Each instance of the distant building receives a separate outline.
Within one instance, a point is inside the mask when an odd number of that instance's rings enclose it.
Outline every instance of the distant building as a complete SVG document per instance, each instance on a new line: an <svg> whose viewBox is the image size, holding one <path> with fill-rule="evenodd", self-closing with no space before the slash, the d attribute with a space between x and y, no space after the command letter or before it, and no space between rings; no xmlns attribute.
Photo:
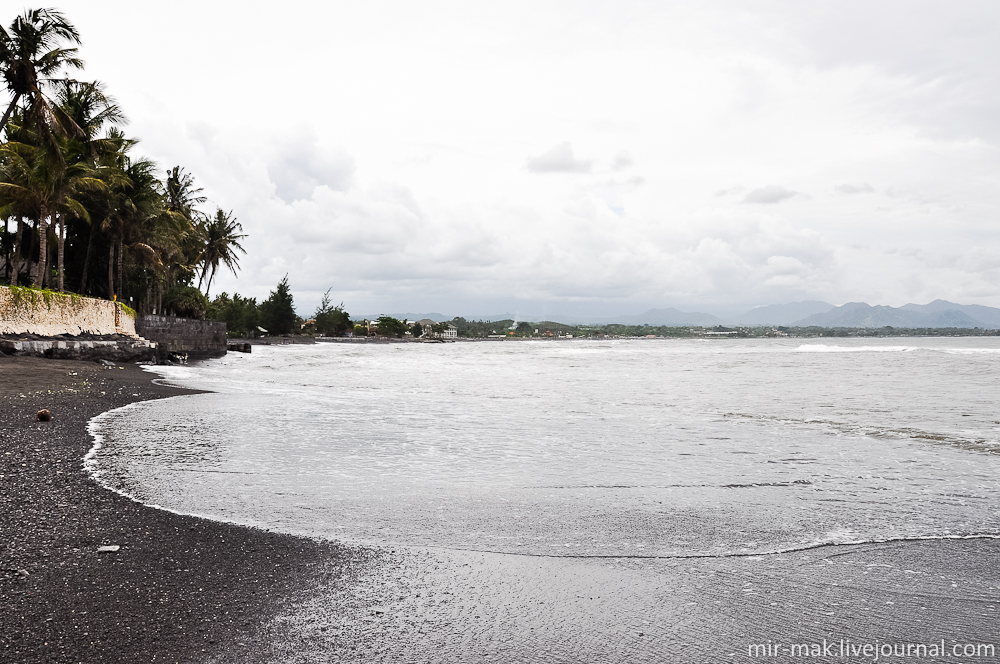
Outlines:
<svg viewBox="0 0 1000 664"><path fill-rule="evenodd" d="M410 324L411 329L417 324L421 325L422 332L421 336L424 338L441 338L446 339L453 338L457 338L458 334L458 328L454 325L450 323L438 323L430 319L425 318ZM444 324L444 332L435 332L433 327L438 326L439 327Z"/></svg>

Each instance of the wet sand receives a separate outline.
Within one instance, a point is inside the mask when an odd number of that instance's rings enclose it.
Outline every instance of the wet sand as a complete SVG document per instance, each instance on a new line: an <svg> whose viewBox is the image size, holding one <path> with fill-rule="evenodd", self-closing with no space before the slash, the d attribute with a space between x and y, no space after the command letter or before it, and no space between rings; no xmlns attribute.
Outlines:
<svg viewBox="0 0 1000 664"><path fill-rule="evenodd" d="M871 662L875 659L845 655L836 650L843 639L846 648L885 644L946 644L948 655L921 657L920 662L998 661L998 657L955 658L950 649L959 644L993 644L1000 654L997 631L1000 602L1000 546L993 540L950 540L825 547L796 553L752 558L683 559L565 558L434 550L401 550L383 553L378 565L342 579L339 587L323 589L283 618L289 637L278 650L287 662L597 662ZM805 656L791 652L791 644L823 645L824 638L835 655ZM751 645L782 644L772 655L751 650ZM877 661L911 661L883 656Z"/></svg>
<svg viewBox="0 0 1000 664"><path fill-rule="evenodd" d="M184 391L153 385L149 374L130 364L114 370L94 363L0 356L0 533L0 662L270 662L270 644L280 627L271 621L286 605L316 585L323 560L335 571L345 555L340 548L299 538L193 518L144 507L96 485L83 470L82 460L92 444L85 425L94 415L135 401L173 396ZM36 422L36 412L45 407L53 413L52 422ZM120 545L116 553L97 553L101 545Z"/></svg>
<svg viewBox="0 0 1000 664"><path fill-rule="evenodd" d="M996 644L1000 595L1000 542L993 540L939 540L825 547L800 552L748 558L659 559L540 557L439 549L345 547L167 513L138 505L98 486L83 472L81 459L91 446L85 423L97 413L134 401L185 393L153 384L139 368L105 369L95 364L0 357L0 592L0 662L614 662L874 661L837 652L841 639L851 644ZM790 644L821 644L825 638L835 654L804 657L789 651ZM997 656L957 657L921 657L920 661L997 661ZM44 407L54 412L52 423L35 422L35 412ZM102 544L120 544L118 553L97 554ZM751 656L750 645L782 644Z"/></svg>

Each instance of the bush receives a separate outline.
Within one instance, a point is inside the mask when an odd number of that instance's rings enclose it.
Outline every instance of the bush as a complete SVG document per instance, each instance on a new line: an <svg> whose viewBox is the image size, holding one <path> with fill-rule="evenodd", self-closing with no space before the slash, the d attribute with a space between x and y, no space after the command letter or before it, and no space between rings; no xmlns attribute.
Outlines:
<svg viewBox="0 0 1000 664"><path fill-rule="evenodd" d="M195 319L203 320L209 308L209 302L207 298L197 287L176 285L167 292L163 300L164 308L178 316Z"/></svg>
<svg viewBox="0 0 1000 664"><path fill-rule="evenodd" d="M224 292L212 301L206 316L209 320L221 321L227 323L227 334L232 337L249 337L256 336L259 319L258 305L255 298L245 298L236 293L231 298Z"/></svg>

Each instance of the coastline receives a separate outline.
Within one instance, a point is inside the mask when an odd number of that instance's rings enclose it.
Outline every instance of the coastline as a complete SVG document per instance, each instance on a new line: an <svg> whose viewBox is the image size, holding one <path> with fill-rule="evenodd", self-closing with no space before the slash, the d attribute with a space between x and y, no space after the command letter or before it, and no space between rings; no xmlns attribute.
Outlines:
<svg viewBox="0 0 1000 664"><path fill-rule="evenodd" d="M995 621L1000 608L995 572L1000 562L1000 541L992 539L932 539L837 545L758 556L661 559L546 557L403 546L354 548L193 517L144 506L99 485L83 468L83 457L94 444L86 426L95 415L139 401L198 392L153 383L154 376L133 365L116 370L85 362L0 357L0 510L11 517L0 520L0 604L9 618L0 622L0 662L271 662L372 661L607 662L802 661L783 652L771 657L748 657L748 647L769 642L798 643L995 643ZM36 422L39 408L51 409L54 422ZM98 545L121 545L117 553L98 554Z"/></svg>
<svg viewBox="0 0 1000 664"><path fill-rule="evenodd" d="M0 520L0 602L6 618L0 622L0 660L14 662L269 662L268 649L276 637L274 621L282 609L310 590L344 553L338 545L172 513L144 506L99 486L84 469L83 458L93 445L87 426L92 417L125 404L195 392L153 384L154 377L134 365L113 369L86 362L0 357L0 512L7 516ZM52 422L37 422L36 411L45 408L52 412ZM97 553L101 545L118 545L118 552Z"/></svg>

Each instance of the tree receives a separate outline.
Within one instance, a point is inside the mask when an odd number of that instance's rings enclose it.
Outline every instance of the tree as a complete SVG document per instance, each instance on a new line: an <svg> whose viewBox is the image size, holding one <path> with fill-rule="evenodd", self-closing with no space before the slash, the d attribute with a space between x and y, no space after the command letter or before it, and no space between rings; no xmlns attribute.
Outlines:
<svg viewBox="0 0 1000 664"><path fill-rule="evenodd" d="M0 69L12 99L0 122L0 133L4 130L15 109L23 108L26 123L39 134L43 145L48 145L53 134L64 133L68 126L77 130L47 97L43 90L65 68L82 68L83 63L76 55L77 49L61 47L62 41L80 45L80 36L76 29L60 12L50 9L27 10L5 30L0 26Z"/></svg>
<svg viewBox="0 0 1000 664"><path fill-rule="evenodd" d="M523 335L529 335L532 331L532 327L529 323L525 322L519 322L516 328L516 332Z"/></svg>
<svg viewBox="0 0 1000 664"><path fill-rule="evenodd" d="M224 321L227 325L227 330L230 336L256 336L257 329L259 322L259 309L255 298L245 298L236 293L231 298L224 292L211 302L207 318L218 321Z"/></svg>
<svg viewBox="0 0 1000 664"><path fill-rule="evenodd" d="M417 338L421 337L423 333L423 329L422 325L418 322L419 323L415 323L411 331L413 338Z"/></svg>
<svg viewBox="0 0 1000 664"><path fill-rule="evenodd" d="M403 321L387 316L382 315L377 320L377 329L379 335L401 337L407 330L407 326Z"/></svg>
<svg viewBox="0 0 1000 664"><path fill-rule="evenodd" d="M106 185L102 194L110 187L122 185L124 176L115 164L114 156L122 149L125 139L119 132L110 132L104 136L99 135L105 125L119 125L128 123L125 116L114 100L105 93L103 85L98 82L79 82L66 79L59 84L57 97L59 108L81 131L75 142L79 147L77 158L94 168L88 175ZM84 221L88 230L87 246L78 291L86 292L87 276L95 233L95 225L89 212L96 208L103 213L98 219L106 215L106 196L84 196L79 197L82 210L73 212L72 216ZM67 216L62 214L59 232L59 274L60 290L64 290L64 260ZM103 189L92 183L81 188L85 190Z"/></svg>
<svg viewBox="0 0 1000 664"><path fill-rule="evenodd" d="M275 290L271 292L269 298L260 304L260 318L262 325L271 334L290 334L294 329L297 317L294 308L293 299L286 274L277 286Z"/></svg>
<svg viewBox="0 0 1000 664"><path fill-rule="evenodd" d="M215 216L210 220L200 225L204 246L201 258L202 272L199 281L199 289L206 274L211 270L205 292L207 296L218 267L221 262L232 271L235 277L238 267L237 252L246 253L238 241L247 236L238 232L242 230L241 224L232 216L232 212L226 214L222 209L218 209Z"/></svg>
<svg viewBox="0 0 1000 664"><path fill-rule="evenodd" d="M197 213L195 206L203 203L208 199L200 194L204 189L195 187L193 175L185 172L181 166L176 166L168 171L165 188L169 209L182 215L193 222Z"/></svg>
<svg viewBox="0 0 1000 664"><path fill-rule="evenodd" d="M321 303L314 315L316 329L324 336L341 336L352 327L349 315L343 308L343 303L335 307L331 306L330 291L333 289L328 289L321 299Z"/></svg>
<svg viewBox="0 0 1000 664"><path fill-rule="evenodd" d="M179 316L201 320L205 318L210 305L207 299L198 288L189 286L177 285L170 290L164 298L164 307Z"/></svg>

